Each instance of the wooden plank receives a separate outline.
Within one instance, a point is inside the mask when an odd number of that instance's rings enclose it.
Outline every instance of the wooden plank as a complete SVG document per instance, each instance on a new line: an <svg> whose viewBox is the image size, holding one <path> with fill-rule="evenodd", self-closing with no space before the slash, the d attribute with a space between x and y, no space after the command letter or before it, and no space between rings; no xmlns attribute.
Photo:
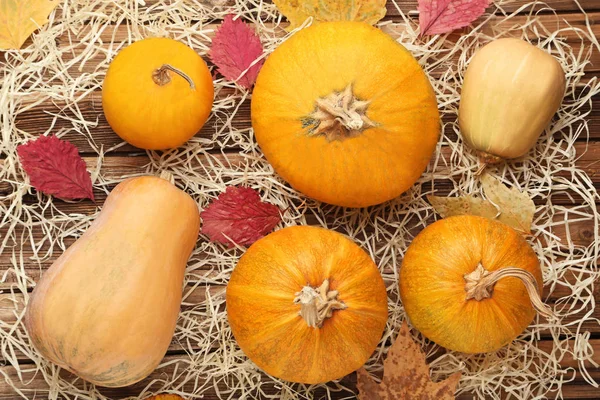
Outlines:
<svg viewBox="0 0 600 400"><path fill-rule="evenodd" d="M417 11L418 0L388 0L386 4L387 11L386 15L386 19L391 19L400 15L400 11L405 14ZM568 12L579 12L580 9L574 0L547 0L547 4L557 11ZM513 1L504 1L501 7L506 12L512 12L520 10L524 5L529 5L533 2L529 0L517 0ZM162 0L145 0L145 6L139 7L140 11L150 12L160 4L163 3L172 4L174 0L170 2ZM583 9L587 11L600 10L600 4L595 0L580 0L579 3ZM225 8L235 4L234 0L221 1L217 2L208 0L204 0L200 2L210 5L217 4ZM541 0L538 4L528 7L522 12L527 12L533 9L540 10L547 7ZM485 11L489 12L495 12L495 7L491 6ZM271 0L265 0L264 3L271 3Z"/></svg>
<svg viewBox="0 0 600 400"><path fill-rule="evenodd" d="M66 33L57 38L58 51L61 55L59 60L61 65L66 66L70 77L75 80L85 74L95 74L98 79L103 79L105 71L116 47L113 43L126 43L130 40L129 28L125 25L108 25L100 32L90 33L90 28L85 26L75 33ZM535 17L537 22L531 23L525 35L534 41L546 31L553 31L566 29L558 35L572 46L576 55L581 47L581 33L567 28L570 26L587 32L586 19L580 12L566 15L541 14ZM492 17L481 31L494 37L503 32L505 36L521 36L521 31L514 31L514 27L524 25L530 17L522 15L518 15L507 20L502 16ZM588 17L591 27L591 35L600 36L600 12L589 12ZM57 75L57 71L48 68L45 72L48 84L62 85L64 77L62 73ZM594 50L591 60L591 64L587 66L586 72L595 72L600 70L600 52ZM405 22L392 23L381 28L395 38L399 38L400 28ZM203 33L208 39L213 37L220 23L213 23L203 26ZM464 31L459 30L448 36L450 43L458 41ZM274 37L284 37L286 33L283 28L286 22L273 32ZM448 66L444 65L430 73L434 76L438 76L446 72ZM152 30L144 31L144 26L138 26L144 36L152 36ZM266 23L266 28L272 28L274 24ZM202 55L210 65L210 62L203 51ZM93 43L89 42L89 37L93 37ZM391 29L392 24L399 29Z"/></svg>
<svg viewBox="0 0 600 400"><path fill-rule="evenodd" d="M136 156L110 156L103 159L101 169L104 179L108 181L118 181L126 177L146 174L148 169L149 159L144 153ZM197 167L197 171L209 175L216 165L234 169L246 165L251 165L256 161L238 153L207 153L199 155L194 162ZM588 143L580 142L575 144L574 149L579 157L576 164L587 173L597 189L600 187L600 141L592 141ZM66 203L58 200L54 203L60 210L66 213L80 213L91 214L96 210L96 206L88 200L72 203ZM435 179L435 195L447 195L452 188L451 182L443 179ZM554 204L573 204L570 198L564 194L557 193L553 197ZM14 190L10 182L0 182L0 195L7 196ZM96 184L95 194L97 204L102 204L107 194ZM95 157L84 157L89 169L94 171L99 160ZM436 170L436 176L450 175L450 170L442 165ZM443 159L449 159L451 151L450 147L444 146L441 150ZM37 198L33 196L26 196L26 203L30 204L38 202ZM568 172L562 171L557 175L568 177ZM0 159L0 168L6 160ZM108 184L107 189L112 188L115 184ZM539 198L534 200L540 201L543 199ZM575 197L573 201L579 201ZM424 179L429 180L426 175ZM519 161L514 161L517 165Z"/></svg>
<svg viewBox="0 0 600 400"><path fill-rule="evenodd" d="M102 111L100 90L87 95L86 99L78 104L79 111L85 120L90 122L89 129L90 135L86 134L83 127L73 123L72 119L75 118L75 113L67 108L59 107L53 102L49 100L42 103L36 107L18 115L16 127L20 130L36 136L43 134L50 131L75 144L82 153L95 153L101 145L105 151L111 149L110 154L138 152L144 151L122 141L114 132L106 120ZM223 117L213 114L195 138L210 140L212 144L202 143L203 147L217 146L223 135L218 133L223 129ZM251 125L250 112L250 99L241 103L235 117L230 124L231 128L241 131L241 135L249 140L249 134ZM600 140L600 108L593 108L587 118L590 133L589 139ZM455 121L452 116L447 116L443 118L443 124L449 124ZM238 145L235 143L224 143L223 149L233 149ZM219 97L223 98L232 94L233 90L223 90ZM449 137L458 138L448 129ZM600 102L600 96L596 96L595 102ZM580 137L583 142L588 137ZM229 126L225 132L229 132Z"/></svg>
<svg viewBox="0 0 600 400"><path fill-rule="evenodd" d="M179 389L191 393L195 387L201 386L204 382L184 382L186 370L190 366L182 358L190 360L185 356L177 355L175 356L166 356L163 362L165 366L153 372L150 376L138 383L124 388L97 388L102 394L113 399L119 399L129 396L136 396L150 385L150 390L157 390L162 381L174 376L174 383L180 387ZM48 394L49 386L40 373L36 373L35 367L30 364L21 365L23 380L19 378L13 367L9 366L0 366L0 375L13 382L29 398L45 398ZM577 375L575 381L564 385L562 394L564 399L587 398L597 398L597 391ZM356 377L354 373L347 376L340 381L343 386L355 391L356 383ZM63 371L60 376L73 383L79 388L83 388L85 384L82 380L67 372ZM14 399L15 392L4 383L0 388L0 399ZM217 399L214 389L211 384L195 394L202 394L204 399ZM578 361L567 354L561 364L564 367L577 368ZM589 342L595 350L594 361L600 363L600 340L596 339ZM266 384L263 393L268 394L278 394L276 385ZM348 398L349 392L333 392L329 398L334 399ZM592 367L588 369L593 379L600 381L600 370ZM315 398L324 398L322 388L309 392ZM457 397L459 399L472 399L472 395L465 394ZM262 373L262 382L271 382L270 378ZM550 348L553 342L547 342L543 346ZM175 368L179 369L176 377ZM237 398L234 393L232 398Z"/></svg>
<svg viewBox="0 0 600 400"><path fill-rule="evenodd" d="M224 283L220 285L214 284L208 286L206 282L213 282L223 275L217 270L206 270L204 271L194 271L193 276L189 280L183 291L183 297L179 324L185 324L184 320L196 318L187 312L202 310L207 298L207 289L213 302L218 300L223 301L226 287ZM25 307L25 298L24 294L15 290L13 294L6 285L4 292L0 289L0 327L6 331L22 318ZM558 285L553 289L549 286L545 287L543 297L545 302L553 307L562 303L572 295L572 291L566 286ZM597 321L600 317L600 307L597 307L581 326L582 332L588 331L593 334L600 334L600 326ZM183 350L177 332L170 345L168 352L172 354ZM576 274L571 270L567 275L566 281L575 283L587 277L586 273ZM568 323L578 320L586 314L587 310L564 318L563 322ZM21 337L25 335L24 327L21 322L17 327L12 335ZM21 361L25 361L29 358L17 349L15 349L14 355ZM384 276L393 274L392 266L387 266L383 268ZM390 292L391 300L397 301L395 292ZM202 351L199 347L193 346L195 351ZM0 363L5 360L0 355ZM561 306L557 306L560 313Z"/></svg>
<svg viewBox="0 0 600 400"><path fill-rule="evenodd" d="M4 251L0 256L0 271L4 271L0 281L0 290L8 288L20 282L27 282L30 288L62 253L61 248L55 244L54 251L40 262L34 260L45 255L50 246L47 238L47 234L38 227L23 236L23 228L17 228L14 237L19 241L25 238L21 246L10 238ZM569 222L568 226L562 222L548 229L548 233L558 238L566 247L570 244L577 247L586 248L594 243L594 223L590 220ZM209 278L213 266L202 264L206 258L203 254L196 254L189 265L198 265L188 277L192 282L204 281ZM411 231L413 237L422 229L416 218L406 221L406 226L416 226ZM71 236L60 238L66 250L76 239ZM305 215L307 225L319 225L317 218L313 215ZM13 249L24 258L22 264L17 258L16 263L12 260ZM560 212L554 217L557 222L565 220L565 214ZM0 238L8 230L3 227L0 231ZM206 237L200 236L199 241L205 241ZM32 245L32 240L36 244L35 251ZM373 228L367 227L366 231L368 232Z"/></svg>

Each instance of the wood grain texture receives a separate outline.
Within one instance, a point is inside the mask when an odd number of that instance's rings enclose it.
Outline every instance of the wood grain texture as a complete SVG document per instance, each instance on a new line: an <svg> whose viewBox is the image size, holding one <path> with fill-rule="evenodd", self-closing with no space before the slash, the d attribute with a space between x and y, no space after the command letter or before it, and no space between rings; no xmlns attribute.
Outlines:
<svg viewBox="0 0 600 400"><path fill-rule="evenodd" d="M396 0L394 1L388 1L386 5L387 11L386 18L391 18L400 15L400 11L406 13L417 10L417 0ZM577 3L573 0L547 0L556 11L579 11ZM518 11L527 5L533 2L529 0L514 0L516 1L506 2L502 7L505 11L510 12ZM600 4L595 0L580 0L579 3L584 10L600 10ZM145 6L141 10L146 10L150 9L157 4L160 0L145 0ZM546 6L541 1L540 4L535 5L536 9L542 9ZM210 0L201 0L206 4L215 4ZM233 0L228 0L224 5L234 4ZM491 12L495 9L491 7L487 10ZM267 0L264 3L270 3L273 1Z"/></svg>
<svg viewBox="0 0 600 400"><path fill-rule="evenodd" d="M93 168L97 161L95 147L111 148L122 143L103 118L100 101L100 92L96 89L79 104L81 112L88 121L91 138L87 137L82 126L75 125L68 119L74 114L63 104L46 101L18 116L17 128L36 136L50 129L76 144L86 156L86 162ZM101 165L107 179L116 179L144 172L148 159L144 152L129 145L124 145L110 152ZM591 141L587 147L583 140L575 145L579 158L578 164L591 178L596 188L600 190L600 108L596 107L588 117ZM544 10L543 2L533 7L541 12L538 18L540 25L552 30L570 25L583 29L585 21L575 0L547 0L559 14L558 18ZM171 372L177 367L185 368L184 364L175 362L184 349L176 340L171 343L165 362L174 362L164 370L155 372L139 384L120 389L100 389L102 393L114 399L121 399L127 396L136 396L154 379L165 379L164 371ZM82 66L77 57L79 51L67 52L62 61L68 65L70 76L75 79L83 74L95 74L100 84L110 58L104 46L97 56ZM16 314L12 297L5 293L17 282L14 273L8 273L0 283L0 321L12 323L18 318L24 304L23 295L18 296ZM24 355L18 354L24 372L21 388L28 398L47 398L49 388L41 374L35 371ZM189 279L184 292L187 296L181 305L184 311L205 300L205 286L192 287L199 282L204 282L214 277L215 272L208 269L200 268L187 275ZM593 223L580 221L570 224L568 233L563 225L552 232L564 241L569 235L576 246L588 246L593 243ZM600 398L599 392L577 375L574 381L563 386L562 397L567 400ZM416 23L417 0L400 0L387 3L388 14L385 19L389 23L399 23L401 13L410 13L411 19ZM23 272L36 281L59 255L58 251L40 264L27 261L34 251L25 243ZM594 36L600 37L600 0L580 0L579 4L588 11ZM600 364L600 327L593 318L600 319L599 308L583 326L592 333L591 345L595 350L594 361ZM55 203L62 212L92 214L99 209L91 202L62 203L58 199ZM238 154L235 143L227 143L220 147L230 153L209 155L226 164L237 165L246 161ZM245 101L231 125L237 129L248 129L250 124L250 102ZM220 136L216 134L222 122L212 118L195 137L219 141ZM127 30L122 26L114 26L114 30L108 29L99 36L107 44L114 34L116 41L126 40ZM506 22L499 15L491 23L499 31L524 22L527 16L519 15ZM599 75L600 69L600 52L596 51L592 55L592 63L587 67L586 82ZM16 371L0 359L0 375L9 378L15 382L19 381ZM0 379L0 399L13 400L19 396ZM447 195L452 187L449 181L435 180L436 195ZM14 264L8 251L0 255L0 275ZM578 36L570 31L561 35L577 52L580 48ZM514 12L530 2L526 0L516 0L502 7L505 11ZM548 296L549 303L569 294L568 289L559 287ZM555 204L574 204L567 194L554 197ZM204 399L218 399L210 384L202 393ZM7 182L0 182L0 195L8 195L13 187ZM578 361L569 356L560 364L564 367L577 367ZM341 382L344 386L355 387L355 377L352 373ZM21 107L25 107L38 100L34 93L25 97ZM147 0L141 10L150 12L159 0ZM600 370L588 365L592 378L600 382ZM541 340L538 347L548 350L554 345L551 340ZM215 297L223 293L223 286L211 286L210 291ZM265 394L277 395L278 390L274 385L266 387ZM103 191L97 189L98 206L102 204L106 196ZM35 194L26 197L27 205L38 202ZM69 38L65 36L59 40L59 46L68 46ZM317 398L323 398L325 393L318 390L309 394ZM41 230L34 229L33 236L36 240L44 235ZM48 69L46 78L52 83L53 72ZM460 33L450 34L450 40L457 40ZM208 26L212 36L218 24ZM73 242L74 238L65 238L66 247ZM460 395L458 399L472 399L472 395ZM431 75L438 76L445 71L436 70ZM228 96L231 91L224 90L219 96ZM536 33L532 30L527 36L534 38ZM211 147L216 151L220 150L218 143ZM210 5L212 0L197 0ZM333 395L334 400L348 395ZM7 233L0 229L0 239ZM5 59L0 51L0 63ZM66 378L74 378L67 373L63 373ZM190 389L189 384L182 389ZM77 385L84 386L80 380Z"/></svg>
<svg viewBox="0 0 600 400"><path fill-rule="evenodd" d="M73 111L56 104L56 102L48 100L36 107L20 114L16 123L17 128L35 136L41 135L50 130L76 145L82 153L96 153L95 147L103 146L104 150L112 149L110 154L139 152L143 151L123 142L114 132L106 120L102 111L101 100L101 93L97 91L92 93L83 101L79 103L79 111L84 118L90 122L89 128L91 135L82 134L83 127L73 124L71 118L75 117ZM240 130L242 136L248 137L250 124L250 100L245 100L240 106L235 117L231 122L231 128ZM207 122L195 137L210 140L219 140L223 135L218 134L223 122L222 118L213 114ZM596 108L590 111L588 126L590 131L590 140L600 140L600 109ZM221 99L231 94L232 90L225 90L220 95ZM444 117L443 123L453 123L452 117ZM456 138L454 134L450 133L451 138ZM581 137L582 142L588 138ZM590 77L596 73L588 73ZM225 144L225 148L232 145ZM451 132L451 128L446 131Z"/></svg>

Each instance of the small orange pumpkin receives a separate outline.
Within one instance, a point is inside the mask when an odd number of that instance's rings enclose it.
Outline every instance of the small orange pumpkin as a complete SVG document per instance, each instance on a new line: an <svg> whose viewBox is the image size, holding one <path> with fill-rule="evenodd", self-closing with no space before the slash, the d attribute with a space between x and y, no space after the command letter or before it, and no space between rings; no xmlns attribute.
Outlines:
<svg viewBox="0 0 600 400"><path fill-rule="evenodd" d="M386 289L378 269L367 253L346 237L338 233L317 227L295 226L276 231L254 243L242 257L232 274L226 293L227 312L232 331L239 345L246 355L262 369L273 376L293 382L318 383L340 378L359 368L367 361L379 342L387 320L387 300Z"/></svg>
<svg viewBox="0 0 600 400"><path fill-rule="evenodd" d="M268 57L258 76L251 103L251 119L257 141L266 157L277 173L296 189L317 200L341 206L360 207L381 203L396 197L409 188L425 170L438 140L440 124L435 95L427 77L412 55L401 45L380 30L361 22L325 22L302 30L283 43Z"/></svg>
<svg viewBox="0 0 600 400"><path fill-rule="evenodd" d="M156 150L178 147L187 141L201 129L208 117L212 108L214 93L211 75L204 60L192 49L180 42L166 38L148 38L134 43L119 52L110 65L105 78L102 91L102 103L105 116L112 129L124 140L137 147Z"/></svg>
<svg viewBox="0 0 600 400"><path fill-rule="evenodd" d="M400 271L400 294L406 312L412 323L423 335L440 345L449 349L467 353L481 353L495 351L514 340L532 321L536 311L548 317L552 313L541 301L539 295L542 289L542 276L538 258L523 237L510 227L499 222L476 216L456 216L437 221L423 230L413 241L406 252Z"/></svg>

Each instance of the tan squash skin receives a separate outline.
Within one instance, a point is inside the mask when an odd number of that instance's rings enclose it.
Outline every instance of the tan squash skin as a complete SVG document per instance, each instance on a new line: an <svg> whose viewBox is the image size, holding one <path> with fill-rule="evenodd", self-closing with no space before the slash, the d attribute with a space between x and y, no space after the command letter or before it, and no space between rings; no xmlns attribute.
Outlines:
<svg viewBox="0 0 600 400"><path fill-rule="evenodd" d="M536 278L538 290L542 290L542 274L537 256L523 237L507 225L481 217L471 216L456 216L440 220L424 229L413 241L406 253L400 271L400 291L402 303L413 326L429 339L448 349L468 353L481 353L495 351L513 341L533 320L535 313L524 285L518 278L508 277L499 280L493 287L490 298L481 300L467 299L464 275L474 272L480 262L486 270L490 271L513 266L527 271Z"/></svg>
<svg viewBox="0 0 600 400"><path fill-rule="evenodd" d="M475 55L466 70L459 109L459 120L462 136L468 144L480 152L480 158L484 161L491 162L523 156L532 148L560 106L565 92L565 75L559 62L548 53L520 39L506 38L494 41L481 48Z"/></svg>
<svg viewBox="0 0 600 400"><path fill-rule="evenodd" d="M126 386L143 379L155 369L163 357L172 339L180 307L185 266L198 237L200 220L197 205L191 197L164 179L153 177L140 177L126 180L115 187L108 197L100 214L87 231L59 257L37 284L27 305L25 324L34 346L45 358L95 384L112 387Z"/></svg>
<svg viewBox="0 0 600 400"><path fill-rule="evenodd" d="M381 338L387 319L387 297L385 285L378 269L367 253L346 237L336 232L316 227L294 226L274 232L254 243L240 260L232 274L226 292L227 314L232 331L243 352L263 370L276 377L289 381L314 384L341 378L361 367L372 354ZM337 301L343 302L346 308L334 310L320 327L311 327L300 313L302 305L293 303L298 293L308 285L314 288L321 286L328 278L330 294L338 291Z"/></svg>

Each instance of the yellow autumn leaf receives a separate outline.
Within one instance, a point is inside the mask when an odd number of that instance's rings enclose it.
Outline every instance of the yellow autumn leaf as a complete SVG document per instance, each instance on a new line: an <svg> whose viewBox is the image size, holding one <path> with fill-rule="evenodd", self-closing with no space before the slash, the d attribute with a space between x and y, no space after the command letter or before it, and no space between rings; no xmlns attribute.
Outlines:
<svg viewBox="0 0 600 400"><path fill-rule="evenodd" d="M436 212L444 218L456 215L474 215L497 220L510 226L521 233L530 234L535 209L535 205L527 193L523 193L515 188L510 189L488 173L479 178L487 199L481 199L470 195L455 197L426 196L428 200Z"/></svg>
<svg viewBox="0 0 600 400"><path fill-rule="evenodd" d="M57 5L59 1L53 0L0 0L0 50L19 49L30 35L37 29L48 22L48 16Z"/></svg>
<svg viewBox="0 0 600 400"><path fill-rule="evenodd" d="M527 193L522 193L516 188L510 189L495 178L488 174L484 174L480 179L486 198L499 208L500 213L496 219L514 228L518 231L523 233L530 234L535 210L535 205Z"/></svg>
<svg viewBox="0 0 600 400"><path fill-rule="evenodd" d="M315 22L336 21L344 20L353 21L362 21L373 25L386 15L386 0L278 0L273 0L280 12L289 20L290 24L288 30L294 29L302 24L308 18L312 16Z"/></svg>

